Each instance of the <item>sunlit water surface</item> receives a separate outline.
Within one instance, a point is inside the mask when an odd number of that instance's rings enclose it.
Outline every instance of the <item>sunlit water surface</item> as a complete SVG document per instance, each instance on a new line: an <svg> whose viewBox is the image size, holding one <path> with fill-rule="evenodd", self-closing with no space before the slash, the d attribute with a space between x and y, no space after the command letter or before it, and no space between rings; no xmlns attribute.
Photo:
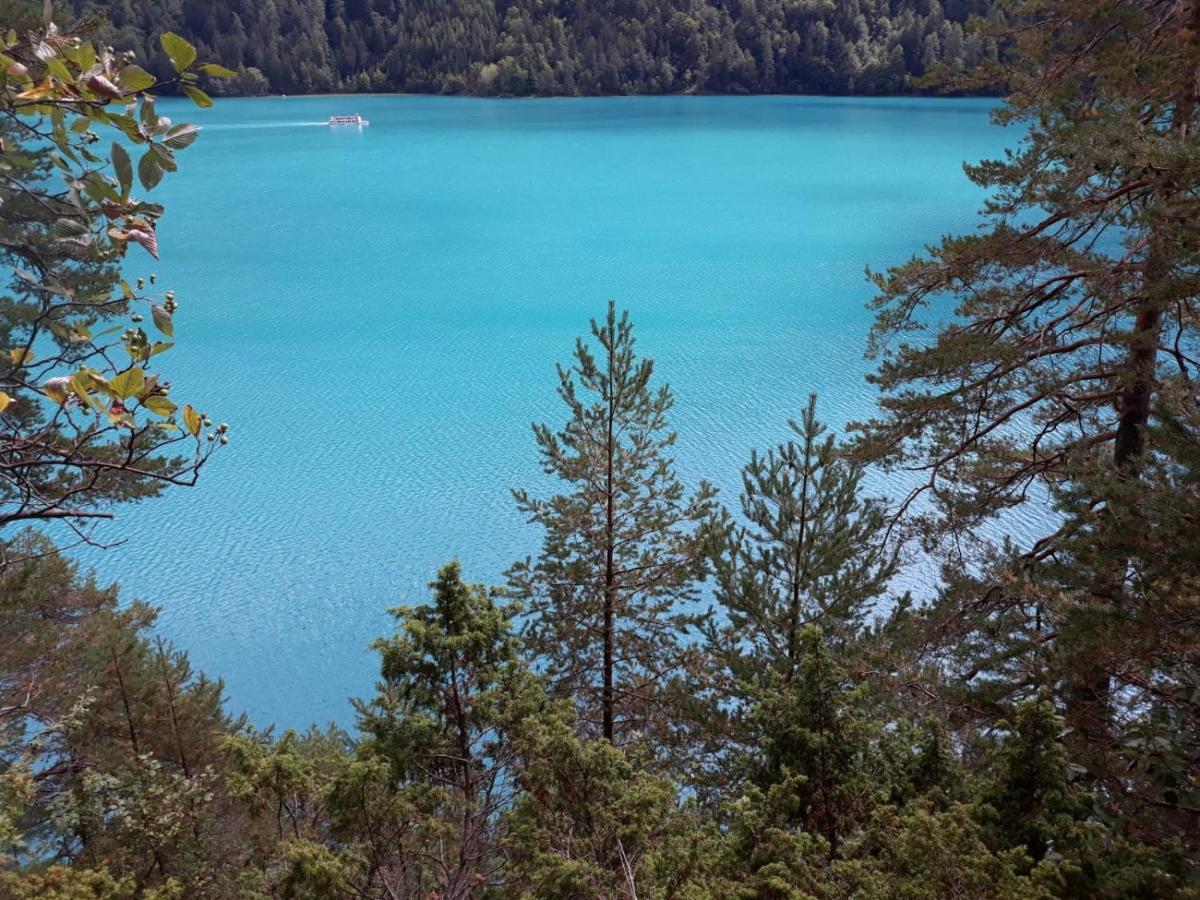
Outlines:
<svg viewBox="0 0 1200 900"><path fill-rule="evenodd" d="M211 112L163 102L163 113L204 125L203 135L156 194L167 206L160 263L138 260L130 275L157 270L160 285L177 291L177 349L163 359L176 394L231 424L231 441L206 469L200 486L122 510L98 535L122 546L84 555L103 580L120 579L126 596L162 605L161 629L208 672L225 677L230 704L263 725L353 720L346 697L370 692L376 664L366 645L390 628L389 606L422 599L438 564L458 556L471 579L496 581L513 559L536 550L539 535L516 513L509 488L543 485L529 423L563 420L553 365L568 358L574 338L612 297L634 314L641 348L677 392L678 468L689 483L706 476L734 503L748 451L782 439L809 391L820 392L822 416L837 426L870 413L874 398L863 354L871 292L863 269L898 263L947 231L970 229L981 196L962 174L961 162L997 154L1014 136L988 124L986 101L774 98L652 98L506 101L390 96L220 101ZM332 113L366 115L370 127L332 129L320 124Z"/></svg>

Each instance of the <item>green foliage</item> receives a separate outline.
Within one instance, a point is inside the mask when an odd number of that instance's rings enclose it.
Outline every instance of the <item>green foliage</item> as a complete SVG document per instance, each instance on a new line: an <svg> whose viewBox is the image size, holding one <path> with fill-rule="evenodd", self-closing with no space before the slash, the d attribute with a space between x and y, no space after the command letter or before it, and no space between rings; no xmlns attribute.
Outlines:
<svg viewBox="0 0 1200 900"><path fill-rule="evenodd" d="M511 570L523 608L444 566L426 604L396 607L397 633L375 643L382 669L374 697L356 703L357 731L256 732L223 713L220 684L193 672L185 655L149 633L155 611L80 573L46 537L27 530L0 544L0 892L15 898L366 898L999 898L1200 896L1200 552L1200 415L1195 396L1197 115L1200 3L1025 3L1003 67L948 74L960 85L1007 81L1015 90L1001 119L1030 125L1019 152L970 171L992 193L988 225L880 278L878 341L916 329L942 292L958 297L957 316L926 340L889 346L877 380L885 391L882 416L863 427L856 460L843 457L809 405L793 439L746 466L741 521L715 517L710 487L689 495L673 472L669 389L651 389L653 363L635 356L631 324L611 306L558 381L570 418L561 431L534 426L545 469L564 491L543 501L518 491L518 504L545 531L541 554ZM544 92L809 84L794 66L792 35L833 54L826 75L867 71L864 53L884 41L891 75L975 53L952 40L971 3L913 11L897 3L713 7L508 7L366 16L398 8L377 0L306 5L272 0L250 7L167 2L154 9L177 33L233 42L235 72L195 61L208 51L169 31L145 67L10 4L15 30L1 37L0 253L21 270L0 302L5 470L0 523L89 515L196 475L210 422L192 406L178 408L149 362L170 346L132 328L111 345L92 327L148 303L154 329L171 338L176 301L118 281L114 271L132 242L154 252L160 208L131 196L158 183L197 131L159 119L150 90L179 87L203 107L210 79L232 75L235 90L298 77L307 89L426 80L438 89ZM863 627L896 568L882 532L909 526L948 561L941 595L923 607L903 598L887 621ZM1034 498L1056 502L1063 527L1030 550L977 547L978 526ZM858 496L862 458L927 473L893 522ZM687 608L711 563L726 620L708 620ZM153 17L132 0L109 5L118 33L135 42ZM89 149L100 126L119 132L106 158ZM396 26L396 49L355 43ZM301 37L294 53L279 53L285 18ZM33 442L54 448L54 466L29 455ZM196 455L177 465L168 454L177 439Z"/></svg>
<svg viewBox="0 0 1200 900"><path fill-rule="evenodd" d="M764 686L752 715L761 744L761 758L751 770L751 779L767 790L786 784L786 803L775 803L784 821L797 824L825 839L830 856L836 856L845 833L872 803L872 795L880 786L874 775L872 739L881 729L865 717L863 686L853 686L824 643L822 632L809 625L799 635L799 662L792 677L778 678Z"/></svg>
<svg viewBox="0 0 1200 900"><path fill-rule="evenodd" d="M727 514L718 525L719 539L713 554L716 588L715 595L727 621L712 631L712 640L737 683L767 682L773 674L790 679L800 659L801 632L808 625L819 625L828 639L846 644L858 636L874 603L882 597L896 568L894 558L880 547L885 521L879 505L859 500L860 471L840 460L833 437L816 418L816 395L810 399L800 422L789 422L796 438L769 450L765 457L753 451L748 465L743 469L742 518L746 525L735 524Z"/></svg>
<svg viewBox="0 0 1200 900"><path fill-rule="evenodd" d="M973 806L957 804L942 812L917 805L907 811L885 806L877 810L849 857L832 868L830 896L907 900L931 897L976 898L980 900L1044 900L1057 895L1024 873L1029 861L1018 847L993 854L987 847Z"/></svg>
<svg viewBox="0 0 1200 900"><path fill-rule="evenodd" d="M0 570L0 677L0 821L5 826L5 853L10 863L19 859L41 891L68 896L94 882L101 896L129 884L146 895L174 884L196 896L222 896L224 871L212 865L213 857L229 853L233 837L220 820L228 812L220 781L220 736L237 725L222 713L220 685L193 674L185 656L144 634L154 621L153 611L141 604L119 606L116 588L102 588L59 555L45 538L26 531L4 549L22 562ZM72 862L80 871L69 877L52 865Z"/></svg>
<svg viewBox="0 0 1200 900"><path fill-rule="evenodd" d="M521 890L516 896L538 898L702 896L695 892L706 867L705 836L689 813L678 808L674 785L643 770L632 757L605 740L581 740L566 720L552 719L540 722L530 721L518 740L524 762L519 774L521 794L506 821L505 848L513 877Z"/></svg>
<svg viewBox="0 0 1200 900"><path fill-rule="evenodd" d="M952 237L874 281L880 290L872 349L880 358L881 415L861 426L858 455L889 470L918 470L922 475L901 505L901 515L930 551L945 554L945 588L936 602L913 618L912 651L930 665L917 679L980 722L996 726L1015 702L1050 696L1066 718L1068 751L1102 800L1097 812L1153 843L1195 828L1198 769L1195 691L1200 630L1194 533L1196 523L1195 454L1200 425L1194 406L1200 225L1193 206L1200 177L1200 110L1193 86L1200 63L1200 7L1195 4L1030 2L1013 7L1017 20L1038 24L1014 32L1002 73L1012 91L997 119L1027 128L1019 147L1005 157L968 167L970 177L989 192L981 230ZM1063 526L1028 547L989 544L981 536L1030 503L1055 504Z"/></svg>
<svg viewBox="0 0 1200 900"><path fill-rule="evenodd" d="M191 90L199 76L190 68L197 52L182 38L168 36L184 66L157 80L125 55L95 44L86 33L63 32L48 18L0 37L0 208L0 259L13 273L0 296L0 431L6 476L0 489L0 527L29 521L64 520L84 538L87 521L111 516L108 505L155 494L171 485L192 484L217 443L204 443L185 406L182 429L168 381L152 369L150 361L173 345L150 335L140 324L148 309L157 332L169 339L173 335L174 293L148 293L144 278L130 286L117 271L133 244L158 257L157 223L163 212L161 205L134 196L132 151L138 153L137 171L141 187L148 192L177 167L176 154L195 140L196 128L158 116L153 93L180 85Z"/></svg>
<svg viewBox="0 0 1200 900"><path fill-rule="evenodd" d="M620 3L465 0L337 0L333 2L221 0L212 3L76 0L73 7L82 15L98 14L111 22L105 38L119 48L133 50L160 79L174 72L169 56L159 50L157 34L174 30L237 72L234 80L214 82L213 90L240 94L387 91L497 95L580 95L688 92L749 93L893 94L913 89L907 79L938 69L959 73L996 59L996 42L967 27L972 16L997 16L996 5L983 0L950 0L928 4L901 0L856 0L852 3L798 3L764 0L750 4L725 4L704 0L624 0Z"/></svg>
<svg viewBox="0 0 1200 900"><path fill-rule="evenodd" d="M1011 733L996 752L994 783L985 790L983 800L988 806L994 832L991 844L1001 847L1021 846L1032 860L1040 861L1053 851L1062 853L1068 836L1075 824L1087 815L1085 795L1078 786L1072 784L1065 750L1059 741L1064 726L1051 703L1042 701L1022 704L1010 726Z"/></svg>
<svg viewBox="0 0 1200 900"><path fill-rule="evenodd" d="M420 893L434 890L441 896L459 896L500 879L503 861L498 848L497 821L513 800L518 735L530 720L557 715L526 668L511 623L513 610L500 607L484 586L465 584L457 561L442 568L432 585L432 605L394 609L401 633L375 645L381 656L382 680L371 703L358 702L359 727L365 738L358 747L359 758L386 763L392 784L411 804L441 824L409 847L389 848L389 853L407 853L406 869L431 868Z"/></svg>
<svg viewBox="0 0 1200 900"><path fill-rule="evenodd" d="M92 869L79 867L53 866L41 872L20 874L9 872L0 872L0 887L4 892L4 896L17 900L125 900L134 895L135 887L132 878L116 879L106 869Z"/></svg>
<svg viewBox="0 0 1200 900"><path fill-rule="evenodd" d="M698 651L685 640L702 619L684 609L695 602L695 582L706 574L702 523L711 516L714 490L704 481L690 498L676 476L670 450L676 439L666 420L674 401L667 385L651 390L652 361L636 357L632 326L626 312L619 319L611 302L604 323L592 322L592 334L601 348L598 356L579 338L573 368L558 367L559 393L571 416L560 433L543 424L533 426L545 472L561 480L569 491L543 500L515 491L518 507L546 532L540 557L519 562L508 573L514 594L529 602L528 638L556 691L574 698L587 727L607 739L627 742L640 732L658 731L660 738L670 726L672 705L689 692L688 681L698 667Z"/></svg>

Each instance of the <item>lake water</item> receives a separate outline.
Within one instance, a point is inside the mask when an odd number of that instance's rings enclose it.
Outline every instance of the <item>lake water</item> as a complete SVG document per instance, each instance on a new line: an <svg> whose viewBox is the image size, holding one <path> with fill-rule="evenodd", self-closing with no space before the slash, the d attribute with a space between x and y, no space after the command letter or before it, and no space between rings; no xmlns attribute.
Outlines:
<svg viewBox="0 0 1200 900"><path fill-rule="evenodd" d="M390 629L388 606L421 600L437 566L457 555L472 580L496 580L513 559L537 550L538 535L518 516L508 490L542 483L529 422L564 420L553 369L611 297L632 312L643 351L676 390L679 470L689 482L707 476L734 504L748 450L780 440L810 390L821 393L820 413L835 426L870 413L874 397L862 356L871 291L862 270L900 262L944 232L970 228L981 196L962 174L961 162L997 154L1012 135L988 124L986 101L795 98L649 98L513 101L383 96L220 101L210 112L164 101L161 112L206 128L156 194L169 208L161 230L162 262L131 267L130 275L152 271L178 295L177 349L163 359L175 392L231 425L231 443L212 461L199 487L123 510L99 535L124 545L85 557L104 579L120 579L126 595L162 605L161 629L210 674L224 676L232 709L246 709L259 724L352 720L346 697L370 693L377 664L365 645ZM331 129L320 124L332 113L368 116L368 129Z"/></svg>

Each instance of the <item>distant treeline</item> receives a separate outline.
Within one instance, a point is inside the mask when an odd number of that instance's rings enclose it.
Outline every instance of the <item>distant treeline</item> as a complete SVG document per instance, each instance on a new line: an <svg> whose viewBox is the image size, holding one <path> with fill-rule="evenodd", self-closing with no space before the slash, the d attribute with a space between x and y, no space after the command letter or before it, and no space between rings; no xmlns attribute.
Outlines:
<svg viewBox="0 0 1200 900"><path fill-rule="evenodd" d="M174 30L195 44L202 55L239 72L238 79L219 85L223 93L248 94L392 91L500 95L593 95L673 93L784 93L885 94L914 91L910 79L943 64L952 69L969 69L996 56L995 44L964 27L973 16L997 15L986 0L686 0L291 0L75 0L78 11L111 22L109 42L151 62L154 74L167 75L171 69L157 42L161 33Z"/></svg>

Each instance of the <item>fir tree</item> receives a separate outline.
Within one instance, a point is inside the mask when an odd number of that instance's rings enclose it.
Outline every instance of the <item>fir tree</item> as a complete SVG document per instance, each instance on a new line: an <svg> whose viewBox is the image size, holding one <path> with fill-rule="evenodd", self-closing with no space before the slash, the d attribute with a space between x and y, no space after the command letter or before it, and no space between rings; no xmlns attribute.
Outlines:
<svg viewBox="0 0 1200 900"><path fill-rule="evenodd" d="M700 618L684 608L695 597L694 584L706 571L700 525L711 515L713 491L705 482L690 497L676 476L670 450L676 440L666 418L674 400L668 387L650 388L653 363L636 357L632 327L627 312L619 317L611 302L604 323L592 322L592 333L600 348L599 357L579 338L573 368L559 367L559 395L570 411L570 419L559 433L544 425L533 426L545 471L563 481L570 491L542 500L516 490L517 505L546 532L540 557L515 564L509 575L516 594L529 600L529 641L541 659L554 688L575 698L585 722L607 740L628 740L634 731L660 724L669 693L695 654L683 641Z"/></svg>

